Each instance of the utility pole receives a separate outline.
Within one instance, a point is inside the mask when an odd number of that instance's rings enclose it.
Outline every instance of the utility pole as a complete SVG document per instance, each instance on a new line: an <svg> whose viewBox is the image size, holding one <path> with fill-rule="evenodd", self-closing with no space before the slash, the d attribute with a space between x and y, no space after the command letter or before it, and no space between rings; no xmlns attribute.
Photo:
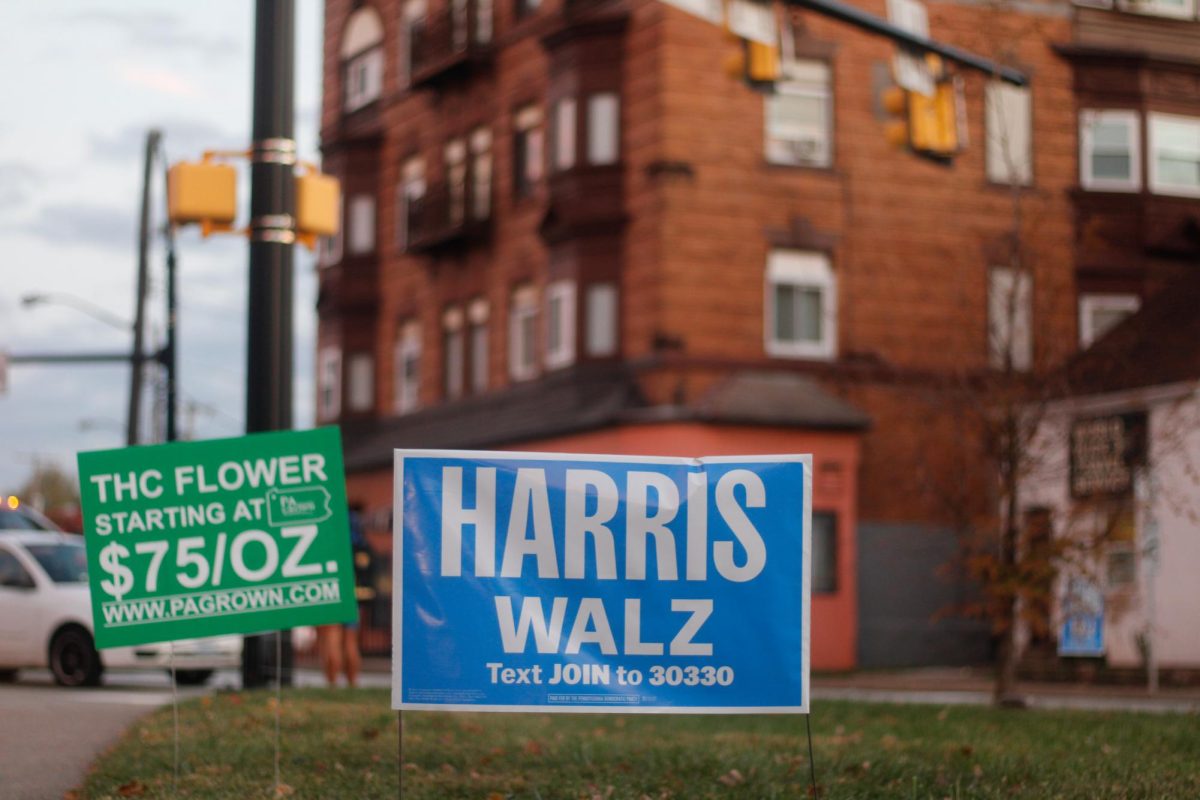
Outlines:
<svg viewBox="0 0 1200 800"><path fill-rule="evenodd" d="M147 132L145 145L141 208L138 244L138 269L136 281L132 352L130 357L131 363L130 396L126 429L128 446L136 445L139 441L140 406L143 378L143 346L145 315L145 300L148 280L149 262L151 178L154 159L157 154L161 133L155 128Z"/></svg>
<svg viewBox="0 0 1200 800"><path fill-rule="evenodd" d="M294 167L297 153L294 138L294 0L256 0L251 169L246 424L247 433L291 429L292 423L292 323L294 216ZM244 639L242 675L245 688L264 686L268 680L268 667L279 670L284 682L291 685L291 635L281 631L275 635L248 637ZM275 652L282 654L279 663L275 663Z"/></svg>

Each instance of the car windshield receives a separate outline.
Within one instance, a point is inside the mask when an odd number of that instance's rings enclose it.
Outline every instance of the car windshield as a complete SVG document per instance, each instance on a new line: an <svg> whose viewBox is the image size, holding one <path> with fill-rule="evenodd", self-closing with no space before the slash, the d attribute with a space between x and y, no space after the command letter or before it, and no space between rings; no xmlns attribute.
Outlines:
<svg viewBox="0 0 1200 800"><path fill-rule="evenodd" d="M87 566L85 550L82 544L72 543L54 543L52 544L30 544L25 547L52 580L57 583L82 583L87 581Z"/></svg>
<svg viewBox="0 0 1200 800"><path fill-rule="evenodd" d="M38 521L33 515L27 514L21 511L7 508L0 508L0 530L55 530Z"/></svg>

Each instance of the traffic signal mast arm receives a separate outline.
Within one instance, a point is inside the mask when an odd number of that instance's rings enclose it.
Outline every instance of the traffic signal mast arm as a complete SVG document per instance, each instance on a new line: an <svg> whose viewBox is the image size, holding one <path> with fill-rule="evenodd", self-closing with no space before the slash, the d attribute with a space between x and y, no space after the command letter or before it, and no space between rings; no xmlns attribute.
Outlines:
<svg viewBox="0 0 1200 800"><path fill-rule="evenodd" d="M1029 85L1029 79L1023 72L1000 64L956 47L906 31L887 21L841 0L784 0L786 5L806 9L842 21L870 32L885 36L909 48L936 55L966 67L981 71L1013 85L1023 87Z"/></svg>

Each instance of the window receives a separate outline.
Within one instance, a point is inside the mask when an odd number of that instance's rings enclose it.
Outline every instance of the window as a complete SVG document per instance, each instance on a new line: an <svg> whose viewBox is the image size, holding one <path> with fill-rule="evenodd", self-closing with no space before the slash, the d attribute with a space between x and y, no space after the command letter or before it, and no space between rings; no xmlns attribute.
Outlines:
<svg viewBox="0 0 1200 800"><path fill-rule="evenodd" d="M1139 115L1137 111L1105 110L1084 110L1080 118L1080 162L1082 187L1090 189L1116 191L1138 191L1141 184L1140 168Z"/></svg>
<svg viewBox="0 0 1200 800"><path fill-rule="evenodd" d="M618 159L620 126L619 125L619 99L617 94L607 92L591 95L588 100L588 138L587 143L588 163L595 165L607 165L615 163Z"/></svg>
<svg viewBox="0 0 1200 800"><path fill-rule="evenodd" d="M768 258L765 325L766 329L766 350L770 355L782 357L831 359L836 355L837 308L836 281L827 256L820 253L776 249Z"/></svg>
<svg viewBox="0 0 1200 800"><path fill-rule="evenodd" d="M548 286L546 292L546 350L545 361L548 368L559 368L572 364L575 359L575 284L571 281L557 281Z"/></svg>
<svg viewBox="0 0 1200 800"><path fill-rule="evenodd" d="M372 8L364 7L356 11L348 18L343 35L339 53L343 66L343 109L348 113L359 109L378 99L382 95L384 69L383 28L379 15Z"/></svg>
<svg viewBox="0 0 1200 800"><path fill-rule="evenodd" d="M333 266L340 262L342 257L343 224L344 214L344 199L339 196L338 205L338 229L333 235L320 238L319 264L326 267Z"/></svg>
<svg viewBox="0 0 1200 800"><path fill-rule="evenodd" d="M375 243L375 200L373 196L362 194L351 197L349 207L349 217L347 221L347 244L348 252L352 255L370 254L374 249Z"/></svg>
<svg viewBox="0 0 1200 800"><path fill-rule="evenodd" d="M533 286L521 286L512 293L509 317L509 373L513 380L527 380L537 375L536 342L537 292Z"/></svg>
<svg viewBox="0 0 1200 800"><path fill-rule="evenodd" d="M819 61L795 61L784 64L784 79L777 84L775 93L766 95L764 100L765 158L771 164L828 167L832 162L832 115L829 65Z"/></svg>
<svg viewBox="0 0 1200 800"><path fill-rule="evenodd" d="M448 218L451 225L461 225L464 220L466 196L466 145L462 139L453 139L444 146L444 162L447 187Z"/></svg>
<svg viewBox="0 0 1200 800"><path fill-rule="evenodd" d="M1123 11L1151 15L1190 19L1194 18L1196 11L1195 0L1118 0L1119 8Z"/></svg>
<svg viewBox="0 0 1200 800"><path fill-rule="evenodd" d="M517 111L515 117L513 141L513 188L515 197L527 197L532 194L536 185L542 179L542 168L544 156L543 147L542 110L536 106L526 106Z"/></svg>
<svg viewBox="0 0 1200 800"><path fill-rule="evenodd" d="M491 41L493 32L493 0L475 0L476 21L475 25L475 41L480 44L486 44Z"/></svg>
<svg viewBox="0 0 1200 800"><path fill-rule="evenodd" d="M1032 122L1031 97L1028 89L995 81L988 84L986 92L986 133L987 139L986 166L988 179L993 182L1007 184L1028 185L1032 183Z"/></svg>
<svg viewBox="0 0 1200 800"><path fill-rule="evenodd" d="M401 173L401 182L397 189L397 211L396 230L397 247L402 250L408 246L409 233L413 218L419 210L420 202L424 196L426 189L423 160L419 158L410 158L404 163Z"/></svg>
<svg viewBox="0 0 1200 800"><path fill-rule="evenodd" d="M15 555L4 549L0 549L0 587L15 589L23 589L34 588L36 584L33 578L26 570Z"/></svg>
<svg viewBox="0 0 1200 800"><path fill-rule="evenodd" d="M1086 347L1109 331L1128 316L1136 312L1140 306L1140 298L1134 294L1084 294L1079 299L1079 325L1080 347Z"/></svg>
<svg viewBox="0 0 1200 800"><path fill-rule="evenodd" d="M421 334L419 323L413 319L400 326L395 346L395 367L394 408L397 413L409 413L419 407L420 383Z"/></svg>
<svg viewBox="0 0 1200 800"><path fill-rule="evenodd" d="M837 515L832 512L813 511L812 518L811 585L813 593L836 593L838 589L837 560Z"/></svg>
<svg viewBox="0 0 1200 800"><path fill-rule="evenodd" d="M535 12L540 6L542 0L516 0L516 14L518 18L522 18Z"/></svg>
<svg viewBox="0 0 1200 800"><path fill-rule="evenodd" d="M489 381L489 356L488 329L489 309L487 301L480 298L473 301L468 308L470 351L470 386L472 393L481 394L487 390Z"/></svg>
<svg viewBox="0 0 1200 800"><path fill-rule="evenodd" d="M1031 323L1032 319L1031 294L1032 280L1028 272L1001 267L990 269L989 282L988 333L989 337L989 364L996 369L1029 370L1032 364L1033 347Z"/></svg>
<svg viewBox="0 0 1200 800"><path fill-rule="evenodd" d="M603 357L615 354L617 347L618 291L616 285L611 283L597 283L588 287L586 298L586 354L592 357Z"/></svg>
<svg viewBox="0 0 1200 800"><path fill-rule="evenodd" d="M463 394L464 386L465 345L464 314L460 308L450 308L443 315L443 386L444 396L449 400L459 399Z"/></svg>
<svg viewBox="0 0 1200 800"><path fill-rule="evenodd" d="M336 347L327 347L320 350L318 358L318 400L317 415L319 420L325 421L334 419L340 414L341 384L341 353Z"/></svg>
<svg viewBox="0 0 1200 800"><path fill-rule="evenodd" d="M474 220L486 220L490 215L492 166L491 145L491 132L486 128L478 128L470 136L471 163L471 215Z"/></svg>
<svg viewBox="0 0 1200 800"><path fill-rule="evenodd" d="M355 412L369 411L372 407L374 399L374 369L373 356L369 353L355 353L348 358L348 374L347 403L350 411Z"/></svg>
<svg viewBox="0 0 1200 800"><path fill-rule="evenodd" d="M427 7L426 0L409 0L404 7L401 28L401 46L400 50L403 55L400 60L401 66L401 80L404 85L411 84L415 61L415 55L421 46L421 41L425 34Z"/></svg>
<svg viewBox="0 0 1200 800"><path fill-rule="evenodd" d="M576 154L576 106L574 98L565 98L556 103L554 118L555 129L554 136L554 165L557 170L566 170L574 167Z"/></svg>
<svg viewBox="0 0 1200 800"><path fill-rule="evenodd" d="M1153 113L1149 117L1149 184L1152 191L1163 194L1200 197L1200 118Z"/></svg>

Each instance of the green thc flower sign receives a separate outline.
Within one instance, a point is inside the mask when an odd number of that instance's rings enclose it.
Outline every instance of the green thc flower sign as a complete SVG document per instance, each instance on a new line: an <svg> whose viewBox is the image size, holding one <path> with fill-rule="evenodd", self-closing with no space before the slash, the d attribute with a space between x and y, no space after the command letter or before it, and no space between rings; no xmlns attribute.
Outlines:
<svg viewBox="0 0 1200 800"><path fill-rule="evenodd" d="M335 427L309 431L260 434L247 437L80 453L78 458L96 644L101 648L231 633L253 633L302 625L352 621L356 613L340 436Z"/></svg>

